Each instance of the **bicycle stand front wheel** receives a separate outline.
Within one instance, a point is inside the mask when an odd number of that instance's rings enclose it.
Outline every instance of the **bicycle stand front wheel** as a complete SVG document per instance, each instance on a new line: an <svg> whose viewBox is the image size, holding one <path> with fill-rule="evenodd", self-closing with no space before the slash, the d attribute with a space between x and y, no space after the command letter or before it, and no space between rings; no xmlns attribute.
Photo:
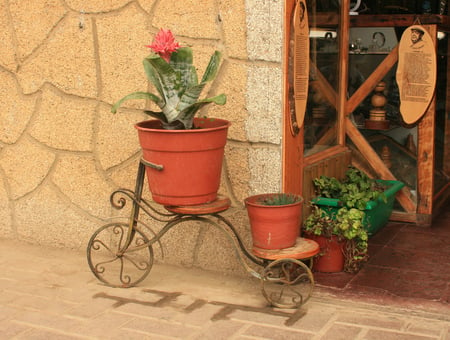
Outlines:
<svg viewBox="0 0 450 340"><path fill-rule="evenodd" d="M148 238L136 226L130 233L128 224L121 222L107 224L99 228L92 236L89 241L87 248L87 258L89 266L94 275L102 282L111 287L123 287L125 288L134 286L146 278L150 271L153 265L153 249L149 242ZM148 244L148 246L142 245Z"/></svg>

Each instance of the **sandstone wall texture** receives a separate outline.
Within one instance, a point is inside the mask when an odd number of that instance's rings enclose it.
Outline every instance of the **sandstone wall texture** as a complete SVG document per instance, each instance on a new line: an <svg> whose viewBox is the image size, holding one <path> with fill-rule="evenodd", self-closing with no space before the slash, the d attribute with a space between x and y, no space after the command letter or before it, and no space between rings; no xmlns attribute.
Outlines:
<svg viewBox="0 0 450 340"><path fill-rule="evenodd" d="M214 50L220 50L224 57L220 72L208 94L227 93L229 102L224 106L209 106L203 114L213 117L222 117L231 121L221 188L221 192L232 198L233 206L226 213L249 245L250 235L243 199L251 194L280 190L281 170L281 145L282 73L281 64L283 0L43 0L39 1L3 0L0 4L0 83L0 237L27 241L45 246L84 249L93 232L112 218L127 218L128 208L118 212L108 203L111 192L120 187L133 188L140 154L134 123L147 118L140 110L145 107L143 102L131 102L114 115L110 112L111 105L126 94L139 90L145 91L148 87L141 61L149 52L145 45L150 44L159 27L171 29L181 44L192 46L200 75ZM165 259L156 251L157 260L174 264L234 272L243 272L230 244L220 232L200 224L187 224L172 230L163 240ZM144 194L150 197L146 188Z"/></svg>

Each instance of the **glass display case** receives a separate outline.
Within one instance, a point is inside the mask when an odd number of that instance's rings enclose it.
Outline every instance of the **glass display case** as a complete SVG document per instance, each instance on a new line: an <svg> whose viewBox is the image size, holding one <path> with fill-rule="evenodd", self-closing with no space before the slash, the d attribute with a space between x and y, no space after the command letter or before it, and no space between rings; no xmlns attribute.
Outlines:
<svg viewBox="0 0 450 340"><path fill-rule="evenodd" d="M309 183L312 177L335 172L339 177L339 167L346 164L346 151L351 150L351 163L376 178L400 180L407 185L397 196L397 203L390 219L424 225L430 225L434 214L447 205L450 194L450 129L449 116L450 104L449 81L447 76L450 24L448 16L440 14L411 14L412 9L391 8L386 4L377 9L366 7L350 14L350 1L343 0L339 9L330 2L316 1L313 6L308 4L311 48L308 104L299 140L284 137L285 154L283 167L284 189L302 190L306 201L312 193ZM398 42L404 30L411 25L420 25L429 32L436 47L437 63L437 76L436 89L430 104L421 118L413 124L405 124L399 111L400 99L396 76L399 54ZM293 171L302 171L301 186L288 180ZM296 1L287 1L286 15L293 15L289 8L295 7ZM299 147L304 151L300 154L291 151ZM291 166L295 156L297 170ZM342 160L334 160L339 155L345 155ZM286 55L287 61L294 56Z"/></svg>

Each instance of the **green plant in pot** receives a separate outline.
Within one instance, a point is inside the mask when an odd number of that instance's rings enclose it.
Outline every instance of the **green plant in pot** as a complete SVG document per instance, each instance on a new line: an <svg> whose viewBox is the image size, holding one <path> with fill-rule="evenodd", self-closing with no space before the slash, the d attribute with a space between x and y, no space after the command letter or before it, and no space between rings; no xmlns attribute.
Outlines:
<svg viewBox="0 0 450 340"><path fill-rule="evenodd" d="M125 96L112 106L113 114L126 100L137 99L149 100L155 104L161 111L143 110L146 114L157 119L136 123L140 143L143 151L143 157L150 189L154 201L164 205L193 205L206 203L216 199L220 181L224 150L227 138L227 133L230 123L226 120L214 118L195 118L201 108L212 103L222 105L226 104L226 96L221 94L200 100L201 94L206 85L216 78L220 66L221 53L217 51L212 55L200 82L193 61L193 50L189 47L180 47L170 30L160 29L152 44L148 46L153 52L143 60L145 74L156 90L156 94L148 92L134 92Z"/></svg>
<svg viewBox="0 0 450 340"><path fill-rule="evenodd" d="M392 211L395 195L404 185L402 182L390 180L378 180L370 178L362 171L353 167L349 167L343 180L339 180L333 177L323 176L314 179L313 182L317 196L311 201L316 205L320 206L326 213L335 215L340 207L355 208L365 212L363 223L369 234L372 235L386 224Z"/></svg>
<svg viewBox="0 0 450 340"><path fill-rule="evenodd" d="M340 181L333 177L321 176L312 180L318 196L330 198L336 198L342 201L343 205L352 208L354 207L361 210L365 209L367 203L372 200L376 200L379 198L384 201L387 201L383 191L386 189L386 185L371 178L361 171L353 167L349 167L347 171L344 179Z"/></svg>
<svg viewBox="0 0 450 340"><path fill-rule="evenodd" d="M328 272L338 272L343 270L347 272L356 272L367 259L368 243L368 233L363 223L365 214L364 211L354 208L341 207L336 214L331 215L316 205L312 205L312 212L304 222L303 229L307 236L318 242L321 248L321 254L314 259L314 267L317 271Z"/></svg>
<svg viewBox="0 0 450 340"><path fill-rule="evenodd" d="M245 204L249 218L253 242L253 247L264 249L283 249L291 247L295 245L300 232L303 198L298 195L286 193L267 193L258 195L251 196L245 199Z"/></svg>

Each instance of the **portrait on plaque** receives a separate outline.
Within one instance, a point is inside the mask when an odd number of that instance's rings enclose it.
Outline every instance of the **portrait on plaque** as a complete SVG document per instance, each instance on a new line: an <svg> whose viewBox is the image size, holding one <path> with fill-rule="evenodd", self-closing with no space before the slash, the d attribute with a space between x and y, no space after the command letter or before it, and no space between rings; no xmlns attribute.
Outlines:
<svg viewBox="0 0 450 340"><path fill-rule="evenodd" d="M400 110L403 120L406 124L414 124L421 118L428 108L433 97L435 89L437 72L436 67L436 50L435 45L431 36L423 26L418 25L414 25L407 28L402 35L399 45L399 54L396 78L399 87L400 97Z"/></svg>

